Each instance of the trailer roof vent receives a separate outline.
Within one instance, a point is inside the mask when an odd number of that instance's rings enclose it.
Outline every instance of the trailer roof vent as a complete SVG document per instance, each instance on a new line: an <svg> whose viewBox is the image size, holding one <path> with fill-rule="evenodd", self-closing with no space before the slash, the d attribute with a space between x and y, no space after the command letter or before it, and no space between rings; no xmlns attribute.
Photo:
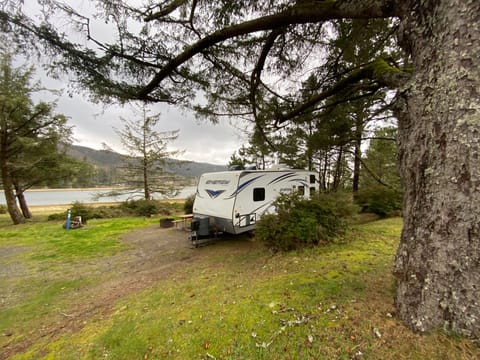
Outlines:
<svg viewBox="0 0 480 360"><path fill-rule="evenodd" d="M274 166L273 164L269 170L290 170L290 168L285 164L274 164Z"/></svg>
<svg viewBox="0 0 480 360"><path fill-rule="evenodd" d="M244 167L241 165L235 165L231 166L227 169L230 171L234 171L243 170Z"/></svg>

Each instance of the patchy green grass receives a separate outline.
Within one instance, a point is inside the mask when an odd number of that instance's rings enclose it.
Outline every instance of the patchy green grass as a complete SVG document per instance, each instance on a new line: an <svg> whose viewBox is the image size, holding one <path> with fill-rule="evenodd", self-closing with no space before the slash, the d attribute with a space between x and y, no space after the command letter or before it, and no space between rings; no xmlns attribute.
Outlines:
<svg viewBox="0 0 480 360"><path fill-rule="evenodd" d="M113 256L127 247L119 241L119 235L140 226L152 225L153 221L140 218L125 218L112 221L101 220L91 222L84 228L73 230L64 230L60 222L44 222L2 226L0 233L0 258L1 262L0 273L0 347L13 339L11 334L15 334L17 340L25 338L30 331L62 316L80 287L85 287L101 280L97 259Z"/></svg>
<svg viewBox="0 0 480 360"><path fill-rule="evenodd" d="M28 223L16 226L12 225L3 227L0 236L0 247L20 247L36 261L47 260L53 260L61 262L66 262L105 255L109 255L122 250L122 246L118 240L118 235L142 225L150 225L159 220L139 218L125 218L112 220L91 220L88 226L79 229L67 230L63 229L61 223L57 222Z"/></svg>
<svg viewBox="0 0 480 360"><path fill-rule="evenodd" d="M473 342L436 333L425 335L413 334L395 319L393 302L394 282L391 272L401 226L401 219L389 219L354 226L345 237L330 245L286 254L272 254L254 241L227 241L193 250L200 255L196 261L184 265L169 278L157 281L153 287L121 299L108 316L94 316L75 332L60 335L52 339L41 339L12 359L301 359L475 359L480 357L480 352ZM39 302L61 303L60 289L78 286L75 281L53 284L51 291L38 292ZM91 256L74 249L75 258ZM25 308L25 313L42 307L34 303L31 308ZM106 247L103 254L107 254L113 249ZM58 243L52 240L46 248ZM68 252L61 256L67 262ZM38 261L34 256L28 261Z"/></svg>

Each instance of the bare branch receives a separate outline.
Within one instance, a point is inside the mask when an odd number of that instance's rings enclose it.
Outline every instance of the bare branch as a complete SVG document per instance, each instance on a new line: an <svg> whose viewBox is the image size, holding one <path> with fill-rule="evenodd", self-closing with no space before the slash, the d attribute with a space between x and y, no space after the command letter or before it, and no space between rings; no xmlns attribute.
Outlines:
<svg viewBox="0 0 480 360"><path fill-rule="evenodd" d="M183 5L188 1L186 0L175 0L160 10L145 17L144 20L147 22L160 19L170 14Z"/></svg>
<svg viewBox="0 0 480 360"><path fill-rule="evenodd" d="M376 174L371 170L363 160L363 159L356 154L355 153L355 152L347 148L344 149L344 150L349 153L353 155L359 160L362 165L362 166L374 179L376 181L380 184L390 189L394 189L395 188L391 185L385 182Z"/></svg>
<svg viewBox="0 0 480 360"><path fill-rule="evenodd" d="M258 124L257 116L256 92L261 81L261 73L264 67L266 59L276 40L282 33L286 29L282 28L272 31L271 33L267 38L265 43L263 47L259 58L255 67L252 72L250 79L250 99L251 105L255 120Z"/></svg>

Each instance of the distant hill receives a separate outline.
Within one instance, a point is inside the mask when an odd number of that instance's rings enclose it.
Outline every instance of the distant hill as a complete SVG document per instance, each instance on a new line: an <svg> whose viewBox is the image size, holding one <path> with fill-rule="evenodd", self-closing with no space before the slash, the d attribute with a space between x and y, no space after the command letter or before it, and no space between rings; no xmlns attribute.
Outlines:
<svg viewBox="0 0 480 360"><path fill-rule="evenodd" d="M97 150L82 146L76 145L72 145L67 149L67 154L76 159L85 161L98 166L118 166L122 164L123 155L109 150Z"/></svg>
<svg viewBox="0 0 480 360"><path fill-rule="evenodd" d="M190 162L174 160L170 160L173 162L169 168L170 171L179 175L186 177L200 177L200 175L204 173L211 172L225 171L229 168L225 165L219 165L207 163L195 162Z"/></svg>
<svg viewBox="0 0 480 360"><path fill-rule="evenodd" d="M118 153L110 150L97 150L82 146L72 144L67 152L72 157L90 163L99 167L109 168L121 166L124 156L124 155ZM182 161L173 159L171 159L171 165L168 170L178 175L185 177L198 177L202 174L208 172L224 171L227 170L227 166L206 163Z"/></svg>

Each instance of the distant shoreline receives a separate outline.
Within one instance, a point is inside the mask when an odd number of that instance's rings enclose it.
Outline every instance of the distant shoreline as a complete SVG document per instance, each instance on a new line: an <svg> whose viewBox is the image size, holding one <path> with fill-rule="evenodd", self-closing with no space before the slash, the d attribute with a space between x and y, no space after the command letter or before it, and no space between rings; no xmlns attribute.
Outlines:
<svg viewBox="0 0 480 360"><path fill-rule="evenodd" d="M36 213L55 212L60 212L65 211L72 207L72 204L49 204L47 205L27 205L31 210ZM82 202L82 205L86 205L86 206L95 208L99 207L108 206L117 206L121 205L121 202ZM185 199L167 199L158 201L163 201L171 203L176 203L185 201Z"/></svg>
<svg viewBox="0 0 480 360"><path fill-rule="evenodd" d="M52 188L32 189L28 189L27 192L49 192L68 191L105 191L118 190L122 190L126 188L120 187L89 187L87 188Z"/></svg>
<svg viewBox="0 0 480 360"><path fill-rule="evenodd" d="M98 206L101 204L112 204L124 202L132 198L126 191L124 194L125 188L115 187L117 188L107 187L90 188L48 189L32 189L25 192L26 201L29 207L34 206L53 205L51 206L66 205L70 205L77 202ZM180 190L176 195L169 198L168 200L173 201L175 199L185 199L194 194L195 194L196 187L187 187ZM0 204L6 203L3 193L0 193ZM167 200L159 194L156 196L156 200ZM108 193L114 193L115 195L109 196Z"/></svg>
<svg viewBox="0 0 480 360"><path fill-rule="evenodd" d="M106 206L112 206L121 204L121 202L80 202L84 205L95 207ZM28 205L29 208L33 208L62 207L67 207L67 208L72 206L72 204L46 204L44 205Z"/></svg>
<svg viewBox="0 0 480 360"><path fill-rule="evenodd" d="M73 206L70 204L49 204L47 205L30 205L28 206L30 210L34 213L49 213L62 212L67 210ZM111 206L116 206L120 204L121 203L115 202L107 202L99 203L95 202L93 203L82 203L82 204L90 207Z"/></svg>

